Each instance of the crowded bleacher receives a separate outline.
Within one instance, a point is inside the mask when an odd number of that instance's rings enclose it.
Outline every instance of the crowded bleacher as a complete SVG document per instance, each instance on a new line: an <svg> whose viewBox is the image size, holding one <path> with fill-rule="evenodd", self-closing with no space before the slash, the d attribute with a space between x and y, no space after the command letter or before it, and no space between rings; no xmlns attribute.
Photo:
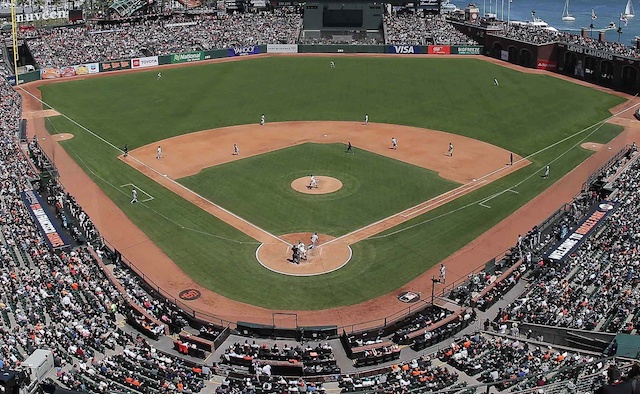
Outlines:
<svg viewBox="0 0 640 394"><path fill-rule="evenodd" d="M201 50L220 49L272 43L293 44L298 38L302 20L297 12L285 8L272 12L227 14L220 16L204 15L187 18L180 16L122 24L50 29L41 29L23 32L35 61L39 67L60 67L83 63L104 61L152 55L164 55Z"/></svg>
<svg viewBox="0 0 640 394"><path fill-rule="evenodd" d="M611 332L635 332L639 327L640 307L637 288L640 273L637 257L638 196L637 192L640 182L638 161L635 161L627 170L610 181L617 192L613 198L621 205L602 231L588 240L565 262L546 261L536 269L535 276L536 282L531 289L504 310L515 320L562 327ZM572 227L576 224L569 222L565 226Z"/></svg>
<svg viewBox="0 0 640 394"><path fill-rule="evenodd" d="M206 361L223 329L213 325L191 326L183 311L156 293L124 265L114 264L107 273L99 261L111 253L103 244L98 230L79 204L56 181L42 186L37 175L51 164L35 138L27 142L27 155L15 137L21 113L21 97L5 82L0 83L0 259L0 361L3 368L16 369L36 349L48 349L53 353L57 384L88 392L197 393L207 388L214 364ZM609 367L592 354L551 347L540 338L524 338L518 329L518 322L614 333L636 333L640 327L640 267L638 261L640 164L630 155L608 166L602 175L616 192L609 197L618 204L606 225L563 264L542 260L543 251L570 231L602 197L593 191L582 192L546 231L535 228L517 240L511 255L491 269L470 274L467 281L447 294L458 310L431 306L411 315L392 332L378 335L344 334L344 351L357 368L382 364L382 372L365 377L342 374L337 381L344 392L367 391L404 392L415 388L430 391L465 388L467 382L458 380L461 371L482 383L499 383L498 389L535 388L599 373ZM123 58L271 43L294 43L299 41L301 16L291 9L265 13L193 17L197 25L169 26L186 21L185 16L102 27L62 28L22 32L40 68ZM325 392L325 384L306 379L318 375L337 376L341 372L331 343L268 345L249 340L228 345L219 358L221 364L240 376L227 376L216 388L216 392ZM413 14L385 15L384 26L386 44L419 45L477 44L444 19ZM21 190L39 190L66 231L72 236L73 249L51 252L20 197ZM637 58L635 48L515 25L503 32L507 37L538 44L563 41ZM486 312L509 294L525 275L530 282L525 293L500 311L493 323L487 321L484 332L470 330L478 312ZM443 351L401 362L400 343L415 351L446 342ZM149 342L168 338L173 334L164 350ZM335 43L332 38L320 38L316 43ZM358 43L379 43L364 38ZM448 365L436 365L436 358Z"/></svg>

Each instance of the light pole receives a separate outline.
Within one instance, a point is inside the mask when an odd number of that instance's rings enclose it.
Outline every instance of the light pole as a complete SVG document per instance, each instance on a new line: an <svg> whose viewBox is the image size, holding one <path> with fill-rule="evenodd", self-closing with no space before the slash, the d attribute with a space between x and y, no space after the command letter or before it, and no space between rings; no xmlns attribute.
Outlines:
<svg viewBox="0 0 640 394"><path fill-rule="evenodd" d="M510 12L511 4L512 0L508 0L508 10L507 27L507 34L509 30L510 20Z"/></svg>
<svg viewBox="0 0 640 394"><path fill-rule="evenodd" d="M618 43L620 43L620 37L622 33L622 27L618 27L617 31L618 35Z"/></svg>
<svg viewBox="0 0 640 394"><path fill-rule="evenodd" d="M592 31L594 27L593 23L591 23L590 26L590 38L592 38Z"/></svg>
<svg viewBox="0 0 640 394"><path fill-rule="evenodd" d="M432 285L431 300L431 304L434 305L435 293L435 285L438 284L442 283L441 279L434 276L433 275L431 279L432 281Z"/></svg>

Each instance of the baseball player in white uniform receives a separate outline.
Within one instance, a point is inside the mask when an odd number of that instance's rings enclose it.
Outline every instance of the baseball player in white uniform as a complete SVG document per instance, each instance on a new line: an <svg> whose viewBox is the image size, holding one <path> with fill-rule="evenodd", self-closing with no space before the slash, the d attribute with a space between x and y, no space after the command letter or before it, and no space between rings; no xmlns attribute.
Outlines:
<svg viewBox="0 0 640 394"><path fill-rule="evenodd" d="M397 148L397 140L394 136L391 140L392 145L392 149L396 150Z"/></svg>
<svg viewBox="0 0 640 394"><path fill-rule="evenodd" d="M162 157L162 150L161 146L158 146L157 151L156 159L157 157L157 159L161 159Z"/></svg>
<svg viewBox="0 0 640 394"><path fill-rule="evenodd" d="M137 195L137 191L136 189L132 189L132 197L131 204L138 202Z"/></svg>
<svg viewBox="0 0 640 394"><path fill-rule="evenodd" d="M331 61L330 64L330 68L335 68L335 64L334 61Z"/></svg>
<svg viewBox="0 0 640 394"><path fill-rule="evenodd" d="M307 251L305 246L303 242L299 241L299 242L296 247L297 247L300 253L300 258L303 260L307 260Z"/></svg>
<svg viewBox="0 0 640 394"><path fill-rule="evenodd" d="M453 150L454 148L452 143L449 144L448 153L450 157L453 155Z"/></svg>
<svg viewBox="0 0 640 394"><path fill-rule="evenodd" d="M263 126L264 126L266 122L265 116L263 113L261 116L260 125Z"/></svg>
<svg viewBox="0 0 640 394"><path fill-rule="evenodd" d="M318 188L317 180L316 180L315 176L311 175L310 178L310 180L309 189L314 188Z"/></svg>
<svg viewBox="0 0 640 394"><path fill-rule="evenodd" d="M240 150L237 144L234 144L233 147L234 152L233 155L239 155L240 151Z"/></svg>
<svg viewBox="0 0 640 394"><path fill-rule="evenodd" d="M309 247L309 249L312 249L316 247L319 240L317 233L314 233L311 237L311 244Z"/></svg>
<svg viewBox="0 0 640 394"><path fill-rule="evenodd" d="M158 80L162 78L162 73L160 72L158 72L157 76L157 80Z"/></svg>
<svg viewBox="0 0 640 394"><path fill-rule="evenodd" d="M364 124L367 125L368 125L369 121L369 119L368 114L365 114L365 120Z"/></svg>

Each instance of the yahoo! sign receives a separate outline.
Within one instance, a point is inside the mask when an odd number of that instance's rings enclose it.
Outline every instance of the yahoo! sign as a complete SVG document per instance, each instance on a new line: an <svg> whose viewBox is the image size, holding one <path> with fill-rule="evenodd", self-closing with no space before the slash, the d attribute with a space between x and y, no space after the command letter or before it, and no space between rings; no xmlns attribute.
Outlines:
<svg viewBox="0 0 640 394"><path fill-rule="evenodd" d="M245 47L235 47L229 48L229 56L242 56L254 54L259 54L260 50L258 46L247 46Z"/></svg>

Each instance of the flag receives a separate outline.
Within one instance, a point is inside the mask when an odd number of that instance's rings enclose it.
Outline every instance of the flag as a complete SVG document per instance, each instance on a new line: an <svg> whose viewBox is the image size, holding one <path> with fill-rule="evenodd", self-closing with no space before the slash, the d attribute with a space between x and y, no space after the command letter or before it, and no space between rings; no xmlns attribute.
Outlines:
<svg viewBox="0 0 640 394"><path fill-rule="evenodd" d="M597 19L597 14L596 16L595 12L593 8L591 11L591 19L593 20Z"/></svg>
<svg viewBox="0 0 640 394"><path fill-rule="evenodd" d="M622 23L623 21L626 27L628 23L628 21L627 16L622 13L620 15L620 20Z"/></svg>

